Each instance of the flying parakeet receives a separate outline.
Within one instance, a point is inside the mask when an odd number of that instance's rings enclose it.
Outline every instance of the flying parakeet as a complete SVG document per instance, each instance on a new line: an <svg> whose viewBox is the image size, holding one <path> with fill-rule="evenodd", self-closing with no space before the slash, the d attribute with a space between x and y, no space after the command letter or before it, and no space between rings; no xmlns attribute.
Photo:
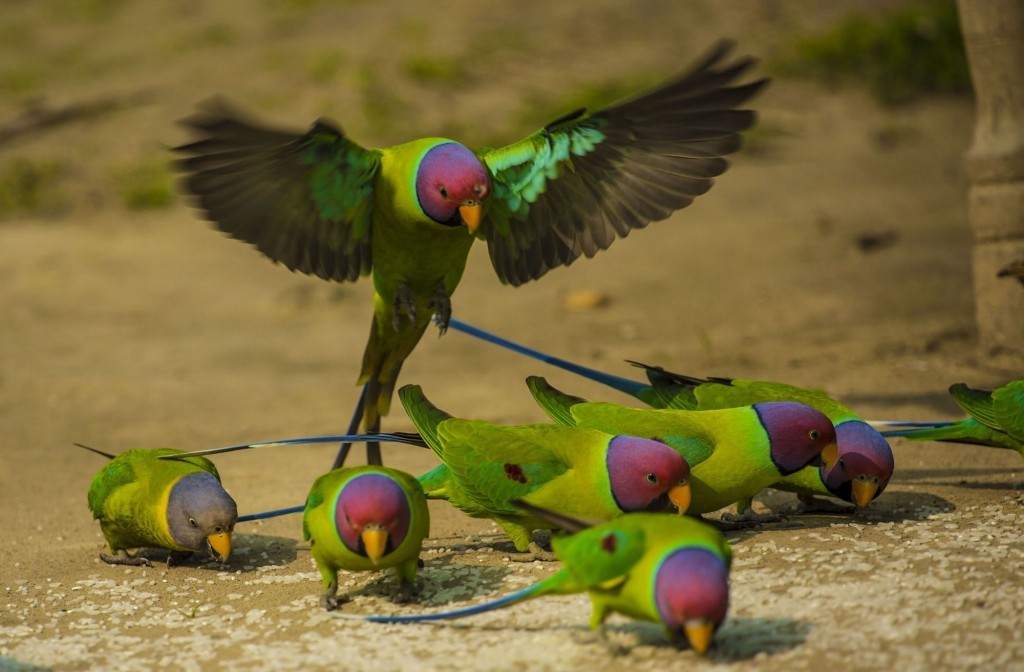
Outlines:
<svg viewBox="0 0 1024 672"><path fill-rule="evenodd" d="M813 495L832 495L863 508L883 492L894 471L894 458L890 447L881 434L849 409L819 392L781 383L714 378L702 379L671 373L660 368L632 362L646 371L651 384L646 384L593 369L534 350L453 318L451 328L608 386L634 397L656 408L674 408L688 410L706 410L745 406L768 401L792 401L805 404L824 413L834 424L837 437L837 458L831 466L809 467L788 476L772 486L798 493L806 507L814 507ZM750 503L741 502L741 510Z"/></svg>
<svg viewBox="0 0 1024 672"><path fill-rule="evenodd" d="M408 385L399 390L400 399L423 439L445 464L419 477L428 498L444 499L472 517L492 518L506 533L520 553L529 551L531 558L545 555L532 540L532 531L551 528L550 522L524 512L512 504L513 498L563 514L588 519L609 519L624 512L677 510L685 513L690 502L689 466L679 453L658 441L583 428L548 425L499 426L487 422L457 419L442 411L427 400L418 386Z"/></svg>
<svg viewBox="0 0 1024 672"><path fill-rule="evenodd" d="M320 603L329 611L335 610L345 599L338 596L338 570L371 571L394 567L400 582L400 589L394 600L404 602L417 592L416 573L423 541L429 533L429 512L423 490L414 477L402 471L378 466L366 466L333 470L315 480L308 496L302 522L303 538L310 541L311 553L322 576L324 593Z"/></svg>
<svg viewBox="0 0 1024 672"><path fill-rule="evenodd" d="M665 218L707 191L728 166L724 157L740 148L740 133L755 123L755 112L738 108L765 86L767 80L735 84L756 61L749 56L727 63L731 43L719 42L686 73L650 91L590 114L582 109L568 113L523 140L499 149L471 149L446 138L426 138L383 149L363 149L329 121L319 120L305 134L268 129L216 100L184 122L199 138L176 149L186 156L177 164L186 175L183 184L207 217L226 233L250 244L287 268L334 281L352 281L373 272L374 316L357 384L365 385L349 434L357 431L360 413L366 432L379 432L380 417L387 414L400 369L435 313L443 334L451 313L450 298L460 280L473 239L485 238L499 281L517 286L610 246L616 239ZM379 447L370 443L367 460L380 464ZM347 445L334 464L342 466Z"/></svg>
<svg viewBox="0 0 1024 672"><path fill-rule="evenodd" d="M683 455L691 468L692 501L687 513L698 514L711 512L752 496L781 478L796 473L810 464L835 463L836 435L832 423L819 411L796 402L767 402L745 407L703 411L629 408L610 403L589 402L560 392L540 377L529 377L527 382L533 396L549 416L559 424L652 438L671 446Z"/></svg>
<svg viewBox="0 0 1024 672"><path fill-rule="evenodd" d="M94 477L88 492L88 505L95 519L99 520L101 529L113 555L100 554L100 559L110 564L151 565L147 558L127 553L132 548L162 548L171 550L168 563L195 552L207 551L216 561L225 562L231 554L231 537L237 517L236 504L223 488L215 465L203 457L174 457L184 452L169 448L129 450L115 456L84 446L80 446L111 459ZM172 459L159 459L168 455Z"/></svg>
<svg viewBox="0 0 1024 672"><path fill-rule="evenodd" d="M928 440L982 445L1015 450L1024 458L1024 381L1014 381L994 390L975 390L962 383L952 385L948 392L970 417L944 426L888 431L882 432L886 436L898 436L915 440Z"/></svg>
<svg viewBox="0 0 1024 672"><path fill-rule="evenodd" d="M369 616L364 619L376 622L413 622L438 620L474 615L545 595L560 595L587 592L592 602L591 628L596 628L612 613L617 612L634 618L663 624L670 639L680 643L686 640L697 653L703 655L710 646L714 633L725 619L729 600L728 576L731 563L731 549L720 531L693 518L646 513L628 513L602 524L589 527L578 521L524 503L518 504L534 516L545 519L574 534L552 538L554 552L565 567L546 579L498 600L454 611L408 616Z"/></svg>

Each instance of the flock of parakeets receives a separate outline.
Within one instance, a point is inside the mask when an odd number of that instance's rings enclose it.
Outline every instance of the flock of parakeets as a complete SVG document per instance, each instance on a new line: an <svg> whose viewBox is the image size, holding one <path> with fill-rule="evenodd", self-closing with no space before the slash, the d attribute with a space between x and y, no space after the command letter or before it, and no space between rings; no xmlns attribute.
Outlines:
<svg viewBox="0 0 1024 672"><path fill-rule="evenodd" d="M416 596L420 550L429 533L428 499L444 499L471 517L492 519L517 549L512 559L557 559L564 567L538 584L488 603L441 613L361 618L397 622L466 616L549 594L589 593L594 628L613 612L663 624L670 637L704 654L728 611L731 552L723 534L699 516L736 503L741 519L754 517L749 501L766 486L797 492L805 506L816 506L815 495L833 496L862 509L884 491L894 470L893 455L881 432L823 393L778 383L691 377L644 365L649 384L611 376L510 343L452 318L450 302L474 238L485 238L499 279L515 286L606 248L615 240L675 212L709 189L756 116L741 107L767 82L736 83L755 61L748 57L728 62L729 43L719 43L684 76L598 112L573 111L521 141L500 149L470 149L445 138L427 138L384 149L364 149L322 119L304 134L270 130L248 120L223 102L211 102L185 123L200 136L179 148L185 188L217 227L294 270L341 282L372 273L375 313L358 383L364 387L347 433L185 453L174 449L130 450L111 459L93 480L87 499L113 554L99 557L111 564L150 564L130 548L168 548L168 563L196 551L227 561L235 523L271 514L240 517L207 454L271 445L344 441L332 470L315 480L301 508L302 532L323 579L322 606L334 611L347 597L338 594L338 572L395 569L400 584L396 602ZM527 379L529 390L553 423L511 426L454 417L434 406L417 385L404 386L398 395L418 433L380 434L380 418L388 412L400 368L434 316L442 331L453 327L583 375L632 395L652 408L632 408L570 396L537 377ZM965 421L889 430L889 434L913 438L980 443L1024 451L1024 382L986 393L955 384L950 391L971 417ZM381 465L382 440L430 448L442 464L418 478ZM344 468L348 448L355 441L367 442L368 466ZM546 551L532 537L539 529L559 530Z"/></svg>

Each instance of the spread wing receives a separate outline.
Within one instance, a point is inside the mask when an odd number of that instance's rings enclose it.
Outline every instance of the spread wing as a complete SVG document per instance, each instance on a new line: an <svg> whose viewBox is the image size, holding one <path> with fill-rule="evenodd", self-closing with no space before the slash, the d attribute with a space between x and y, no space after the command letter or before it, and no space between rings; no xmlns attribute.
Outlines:
<svg viewBox="0 0 1024 672"><path fill-rule="evenodd" d="M305 134L277 131L253 122L219 98L202 104L198 113L181 122L197 134L199 138L174 150L186 156L175 165L186 174L181 184L207 216L223 232L251 244L273 260L291 269L333 281L355 280L371 271L371 225L374 180L380 165L380 151L364 149L345 137L340 128L320 119Z"/></svg>
<svg viewBox="0 0 1024 672"><path fill-rule="evenodd" d="M667 217L707 191L728 166L724 156L740 148L740 132L754 125L754 111L737 109L768 83L763 79L737 87L732 84L756 62L749 56L730 64L723 63L732 45L722 40L687 73L655 89L589 115L582 109L560 118L524 140L497 150L483 150L480 156L492 174L493 194L481 230L488 243L491 261L501 281L515 286L538 278L554 267L570 264L581 255L591 257L631 231Z"/></svg>

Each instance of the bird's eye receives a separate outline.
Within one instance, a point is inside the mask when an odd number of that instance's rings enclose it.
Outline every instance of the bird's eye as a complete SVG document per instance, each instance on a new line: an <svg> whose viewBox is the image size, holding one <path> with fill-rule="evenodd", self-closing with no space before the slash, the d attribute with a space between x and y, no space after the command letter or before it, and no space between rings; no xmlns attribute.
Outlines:
<svg viewBox="0 0 1024 672"><path fill-rule="evenodd" d="M651 483L657 483L658 479L656 474L652 473L648 473L647 475L646 473L646 480Z"/></svg>
<svg viewBox="0 0 1024 672"><path fill-rule="evenodd" d="M816 441L820 438L821 434L818 429L813 429L809 431L809 436L812 441Z"/></svg>
<svg viewBox="0 0 1024 672"><path fill-rule="evenodd" d="M198 523L195 519L190 517L188 520L189 524L193 527L198 527Z"/></svg>
<svg viewBox="0 0 1024 672"><path fill-rule="evenodd" d="M448 191L443 185L439 189L439 193L442 198L447 200L449 196Z"/></svg>
<svg viewBox="0 0 1024 672"><path fill-rule="evenodd" d="M473 189L475 194L480 195L484 192L484 188L482 185L478 184L476 186L475 184Z"/></svg>
<svg viewBox="0 0 1024 672"><path fill-rule="evenodd" d="M688 484L688 480L684 478L680 480L678 484L680 486L685 486Z"/></svg>
<svg viewBox="0 0 1024 672"><path fill-rule="evenodd" d="M223 528L219 525L214 528L214 532L217 533L221 533L223 530Z"/></svg>
<svg viewBox="0 0 1024 672"><path fill-rule="evenodd" d="M846 471L845 462L844 458L840 458L838 461L838 465L841 470Z"/></svg>

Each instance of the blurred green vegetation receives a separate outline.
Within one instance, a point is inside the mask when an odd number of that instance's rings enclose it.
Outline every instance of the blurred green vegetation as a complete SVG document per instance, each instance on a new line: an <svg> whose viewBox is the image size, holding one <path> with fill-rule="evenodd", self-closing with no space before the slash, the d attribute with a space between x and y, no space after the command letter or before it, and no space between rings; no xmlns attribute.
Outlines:
<svg viewBox="0 0 1024 672"><path fill-rule="evenodd" d="M428 85L446 86L465 81L470 76L463 64L465 60L450 57L420 54L414 54L409 56L404 60L403 67L404 74L412 81Z"/></svg>
<svg viewBox="0 0 1024 672"><path fill-rule="evenodd" d="M323 84L329 83L335 79L346 60L344 53L337 49L328 49L318 52L311 57L307 64L307 71L311 79L315 82Z"/></svg>
<svg viewBox="0 0 1024 672"><path fill-rule="evenodd" d="M553 95L546 95L535 92L525 96L516 110L510 117L510 121L515 127L528 129L530 133L571 112L581 108L593 111L606 107L620 100L637 95L659 82L657 75L637 75L578 87Z"/></svg>
<svg viewBox="0 0 1024 672"><path fill-rule="evenodd" d="M0 219L25 214L51 213L62 208L66 200L62 187L62 181L69 170L65 164L55 161L17 156L0 162Z"/></svg>
<svg viewBox="0 0 1024 672"><path fill-rule="evenodd" d="M174 201L173 177L169 164L170 159L164 153L146 157L131 165L113 170L113 178L122 203L126 207L133 210L154 209L168 207Z"/></svg>
<svg viewBox="0 0 1024 672"><path fill-rule="evenodd" d="M864 82L878 99L887 104L905 103L926 93L966 93L971 87L955 0L929 0L876 16L853 14L826 33L798 38L793 42L791 54L773 63L774 69L784 75L812 76L827 82L852 81Z"/></svg>

